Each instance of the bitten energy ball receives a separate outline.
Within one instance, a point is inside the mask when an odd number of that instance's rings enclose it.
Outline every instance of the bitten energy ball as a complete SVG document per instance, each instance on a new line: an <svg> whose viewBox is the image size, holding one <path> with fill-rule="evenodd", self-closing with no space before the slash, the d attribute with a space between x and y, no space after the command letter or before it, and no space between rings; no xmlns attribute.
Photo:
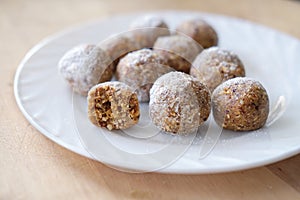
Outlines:
<svg viewBox="0 0 300 200"><path fill-rule="evenodd" d="M164 65L163 60L161 56L155 52L149 49L143 49L141 50L135 51L126 55L125 57L121 59L117 67L116 76L117 80L123 82L132 87L136 91L138 95L138 99L142 102L149 102L149 91L156 79L166 73L173 71L171 67Z"/></svg>
<svg viewBox="0 0 300 200"><path fill-rule="evenodd" d="M217 47L210 47L212 48L205 49L202 53L198 55L194 61L190 71L190 74L206 84L208 88L212 91L220 84L225 81L232 78L239 77L245 77L245 70L243 64L236 54L230 51L221 49Z"/></svg>
<svg viewBox="0 0 300 200"><path fill-rule="evenodd" d="M249 131L258 129L262 127L266 122L268 116L269 110L269 102L268 95L265 89L259 82L255 80L250 78L245 78L239 77L237 78L231 79L223 83L215 89L212 95L212 99L213 115L218 125L226 129L237 131Z"/></svg>
<svg viewBox="0 0 300 200"><path fill-rule="evenodd" d="M195 58L203 49L199 44L190 38L185 36L177 35L172 35L174 36L170 36L162 37L158 38L154 45L154 50L160 54L164 58L164 62L168 65L175 69L175 70L180 71L187 73L189 73L191 65L191 64Z"/></svg>
<svg viewBox="0 0 300 200"><path fill-rule="evenodd" d="M119 61L119 59L126 55L128 53L139 49L139 45L136 41L129 37L128 38L128 34L125 33L125 34L113 36L106 40L102 42L98 45L102 49L108 54L113 62L113 66L115 70Z"/></svg>
<svg viewBox="0 0 300 200"><path fill-rule="evenodd" d="M150 91L150 100L149 107L150 117L153 123L159 128L164 131L179 134L191 133L197 130L200 125L209 118L210 110L210 93L206 86L196 79L187 74L180 72L170 72L157 79Z"/></svg>
<svg viewBox="0 0 300 200"><path fill-rule="evenodd" d="M74 90L76 92L82 95L86 96L90 88L99 83L107 81L111 79L113 75L113 67L111 64L112 62L109 56L100 48L95 45L87 44L84 44L77 46L65 53L65 54L60 60L58 65L59 71L63 77L67 80Z"/></svg>
<svg viewBox="0 0 300 200"><path fill-rule="evenodd" d="M91 122L95 125L101 127L105 127L109 130L118 129L125 129L130 127L134 125L138 122L140 113L139 110L139 105L136 93L130 87L123 83L119 82L105 82L95 86L89 91L87 99L88 103L88 116Z"/></svg>
<svg viewBox="0 0 300 200"><path fill-rule="evenodd" d="M162 18L161 18L157 16L145 16L143 17L138 19L132 22L130 26L132 39L136 41L139 45L139 48L152 48L154 44L158 37L170 35L170 32L167 25Z"/></svg>
<svg viewBox="0 0 300 200"><path fill-rule="evenodd" d="M177 33L183 33L191 37L192 38L205 48L210 48L208 47L216 46L218 43L218 37L216 32L208 23L203 20L199 19L193 19L182 22L175 30L179 32Z"/></svg>

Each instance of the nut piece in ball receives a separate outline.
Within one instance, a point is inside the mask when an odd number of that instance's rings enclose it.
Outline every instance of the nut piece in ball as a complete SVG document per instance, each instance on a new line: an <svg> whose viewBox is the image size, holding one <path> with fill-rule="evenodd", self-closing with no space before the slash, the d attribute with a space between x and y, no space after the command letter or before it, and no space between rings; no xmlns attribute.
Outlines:
<svg viewBox="0 0 300 200"><path fill-rule="evenodd" d="M156 79L165 74L169 72L174 71L174 69L166 65L164 65L163 60L161 56L155 52L149 49L142 49L128 54L121 59L117 67L116 73L116 77L118 81L123 82L133 88L137 92L139 101L144 102L149 102L149 91Z"/></svg>
<svg viewBox="0 0 300 200"><path fill-rule="evenodd" d="M178 71L183 71L181 72L189 73L191 65L191 64L196 57L203 49L199 44L192 39L186 36L176 35L172 35L174 36L167 36L158 38L154 45L154 50L160 54L164 59L164 62L171 67Z"/></svg>
<svg viewBox="0 0 300 200"><path fill-rule="evenodd" d="M203 48L207 48L218 45L218 37L216 31L205 21L201 19L192 19L182 22L176 29L176 30L179 34L182 33L189 36L199 43Z"/></svg>
<svg viewBox="0 0 300 200"><path fill-rule="evenodd" d="M212 100L213 114L214 118L218 125L226 129L237 131L249 131L258 129L262 127L266 122L268 116L269 110L269 102L268 95L264 87L257 81L253 79L249 78L241 77L231 79L223 83L215 89L212 95Z"/></svg>
<svg viewBox="0 0 300 200"><path fill-rule="evenodd" d="M179 134L187 134L196 131L201 124L208 119L211 107L210 104L210 93L206 86L198 80L187 74L180 72L170 72L157 79L150 91L150 100L149 107L150 117L153 123L159 128L164 131Z"/></svg>
<svg viewBox="0 0 300 200"><path fill-rule="evenodd" d="M100 48L95 45L87 44L84 44L77 46L65 53L63 57L60 60L58 65L60 74L69 82L74 91L82 95L86 96L90 88L99 83L107 81L111 79L113 75L113 67L111 64L112 62L109 56Z"/></svg>
<svg viewBox="0 0 300 200"><path fill-rule="evenodd" d="M138 123L140 113L139 110L139 105L136 93L130 87L123 83L119 82L105 82L95 86L89 91L87 99L88 101L88 116L91 122L95 125L101 127L105 127L109 130L118 129L125 129L130 127Z"/></svg>
<svg viewBox="0 0 300 200"><path fill-rule="evenodd" d="M239 77L245 77L245 70L243 64L236 54L230 51L221 49L217 47L212 47L202 51L196 58L194 61L190 71L190 74L201 81L206 84L208 88L212 91L220 84L225 81L232 78Z"/></svg>
<svg viewBox="0 0 300 200"><path fill-rule="evenodd" d="M170 34L170 30L169 32L168 26L164 21L163 19L157 16L146 16L139 18L132 22L130 26L131 34L132 39L136 41L139 45L139 49L146 48L152 48L154 44L158 37L171 35Z"/></svg>

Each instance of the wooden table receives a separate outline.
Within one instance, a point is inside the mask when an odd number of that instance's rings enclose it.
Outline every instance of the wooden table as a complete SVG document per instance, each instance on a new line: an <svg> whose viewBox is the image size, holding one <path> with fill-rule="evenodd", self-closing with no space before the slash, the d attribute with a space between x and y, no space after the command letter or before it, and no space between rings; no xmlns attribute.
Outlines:
<svg viewBox="0 0 300 200"><path fill-rule="evenodd" d="M291 158L268 166L239 172L207 175L170 175L150 173L144 174L130 174L117 171L97 162L90 160L65 149L46 138L30 125L20 112L15 102L13 92L13 79L17 66L27 51L43 38L64 28L84 22L101 18L110 15L120 14L129 12L162 9L182 9L218 13L248 19L274 28L300 38L300 2L294 1L265 1L215 0L211 1L203 0L170 0L166 1L162 0L124 1L111 0L107 1L101 1L91 0L87 1L77 0L72 1L62 0L41 1L37 0L20 1L12 0L0 0L0 125L0 199L201 199L293 199L300 199L300 154Z"/></svg>

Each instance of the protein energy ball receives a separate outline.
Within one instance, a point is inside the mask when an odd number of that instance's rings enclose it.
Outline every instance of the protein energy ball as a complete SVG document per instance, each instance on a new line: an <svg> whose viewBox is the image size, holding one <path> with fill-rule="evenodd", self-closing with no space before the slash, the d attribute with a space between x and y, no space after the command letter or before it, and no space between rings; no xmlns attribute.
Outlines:
<svg viewBox="0 0 300 200"><path fill-rule="evenodd" d="M112 62L110 58L101 48L91 44L84 44L77 46L65 53L58 63L59 71L61 74L69 83L76 93L86 96L90 88L99 83L107 81L111 79L113 75L113 67L111 64Z"/></svg>
<svg viewBox="0 0 300 200"><path fill-rule="evenodd" d="M126 55L125 57L121 59L117 67L116 73L116 77L118 81L123 82L132 87L136 91L138 95L138 99L142 102L149 102L149 93L150 89L157 78L158 78L164 74L169 72L174 71L170 66L164 65L163 60L161 56L155 52L149 49L143 49L141 50L135 51Z"/></svg>
<svg viewBox="0 0 300 200"><path fill-rule="evenodd" d="M130 26L131 34L132 39L136 41L139 45L139 49L146 48L152 48L154 44L158 37L170 35L170 32L167 25L162 18L161 18L157 16L145 16L140 18L139 18L132 22Z"/></svg>
<svg viewBox="0 0 300 200"><path fill-rule="evenodd" d="M189 73L191 65L191 64L196 57L203 49L199 44L192 39L188 37L179 35L174 35L172 36L159 37L154 45L154 50L160 54L164 58L164 62L171 67L178 71L183 71L181 72Z"/></svg>
<svg viewBox="0 0 300 200"><path fill-rule="evenodd" d="M218 45L218 36L216 32L213 28L213 27L209 25L206 21L196 18L198 19L191 19L183 22L176 28L176 32L183 33L189 36L199 43L203 48L207 48Z"/></svg>
<svg viewBox="0 0 300 200"><path fill-rule="evenodd" d="M150 91L150 100L149 107L150 117L153 123L159 128L164 131L179 134L187 134L196 131L201 124L209 117L211 107L210 104L210 93L206 86L198 80L187 74L180 72L171 72L164 75L157 79Z"/></svg>
<svg viewBox="0 0 300 200"><path fill-rule="evenodd" d="M245 77L245 71L243 64L236 54L230 51L221 49L217 47L212 47L202 51L196 58L194 61L190 71L190 74L201 81L206 84L208 88L212 91L220 84L225 81L232 78L239 77Z"/></svg>
<svg viewBox="0 0 300 200"><path fill-rule="evenodd" d="M105 51L110 57L113 62L113 68L116 69L116 67L119 61L119 59L126 55L128 53L139 49L139 44L134 40L128 36L129 34L127 33L122 34L113 36L106 40L105 40L99 44L99 47Z"/></svg>
<svg viewBox="0 0 300 200"><path fill-rule="evenodd" d="M88 116L91 122L95 125L101 127L105 127L109 130L118 129L125 129L137 124L140 116L139 105L137 95L132 88L123 83L119 82L105 82L95 86L89 91L87 99L88 103Z"/></svg>
<svg viewBox="0 0 300 200"><path fill-rule="evenodd" d="M226 129L237 131L249 131L258 129L262 127L266 122L268 116L269 110L269 100L268 95L264 87L257 81L253 79L249 78L241 77L231 79L223 83L215 89L212 95L212 100L213 114L214 118L218 125Z"/></svg>

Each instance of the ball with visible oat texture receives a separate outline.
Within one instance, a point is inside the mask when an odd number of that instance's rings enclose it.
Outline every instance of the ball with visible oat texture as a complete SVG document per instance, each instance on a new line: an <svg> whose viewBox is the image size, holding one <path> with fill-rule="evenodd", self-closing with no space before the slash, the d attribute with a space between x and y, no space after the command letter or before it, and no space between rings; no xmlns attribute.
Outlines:
<svg viewBox="0 0 300 200"><path fill-rule="evenodd" d="M242 77L238 77L227 81L218 86L214 91L212 95L212 102L213 114L214 118L218 125L226 129L237 131L249 131L258 129L264 126L268 117L269 111L269 100L268 95L264 87L257 81L251 78Z"/></svg>
<svg viewBox="0 0 300 200"><path fill-rule="evenodd" d="M89 91L87 99L88 103L88 115L91 122L95 125L101 127L105 127L109 130L118 129L125 129L137 124L140 116L138 98L137 100L137 95L132 88L123 83L119 82L105 82L95 86Z"/></svg>

